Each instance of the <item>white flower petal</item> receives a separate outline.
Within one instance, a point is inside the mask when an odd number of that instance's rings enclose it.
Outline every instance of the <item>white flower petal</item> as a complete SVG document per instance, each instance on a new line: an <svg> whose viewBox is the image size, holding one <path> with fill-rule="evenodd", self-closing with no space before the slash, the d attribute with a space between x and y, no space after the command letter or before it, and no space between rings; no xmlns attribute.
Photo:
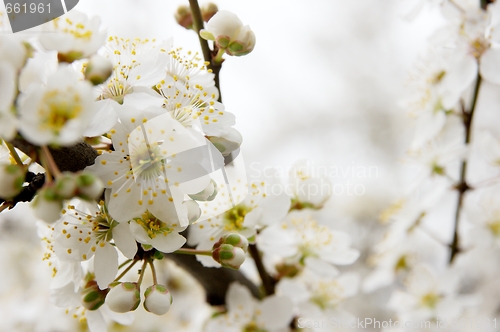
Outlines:
<svg viewBox="0 0 500 332"><path fill-rule="evenodd" d="M98 284L100 289L108 288L107 287L114 279L118 270L118 254L115 248L106 242L101 242L105 245L98 245L94 257L94 269L96 280Z"/></svg>
<svg viewBox="0 0 500 332"><path fill-rule="evenodd" d="M107 330L107 325L102 314L100 310L87 310L85 316L86 317L89 330L93 332L106 332Z"/></svg>
<svg viewBox="0 0 500 332"><path fill-rule="evenodd" d="M123 253L125 257L132 259L135 255L137 251L137 245L135 239L132 234L129 226L127 222L122 222L113 228L113 238L115 243L119 250Z"/></svg>
<svg viewBox="0 0 500 332"><path fill-rule="evenodd" d="M169 253L179 249L183 246L186 240L183 236L177 233L173 232L165 236L158 235L153 239L151 239L151 243L154 247L160 251L165 253Z"/></svg>
<svg viewBox="0 0 500 332"><path fill-rule="evenodd" d="M88 126L83 133L83 136L90 137L94 137L99 136L111 130L116 123L118 119L118 117L114 109L113 104L114 102L108 99L106 100L101 100L96 102L97 111L95 116L93 117Z"/></svg>
<svg viewBox="0 0 500 332"><path fill-rule="evenodd" d="M483 54L480 59L480 73L483 78L488 81L494 84L500 84L500 49L487 49Z"/></svg>
<svg viewBox="0 0 500 332"><path fill-rule="evenodd" d="M289 297L284 296L280 296L272 295L274 296L267 297L258 305L258 309L260 314L257 315L257 320L258 326L267 330L273 330L286 327L290 322L293 316L293 306L292 302Z"/></svg>

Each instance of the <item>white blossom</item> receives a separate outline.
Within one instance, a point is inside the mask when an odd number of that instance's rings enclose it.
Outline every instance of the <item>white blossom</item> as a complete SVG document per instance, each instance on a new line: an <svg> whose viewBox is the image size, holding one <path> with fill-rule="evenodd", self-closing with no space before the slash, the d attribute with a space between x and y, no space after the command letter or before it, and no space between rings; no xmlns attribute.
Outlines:
<svg viewBox="0 0 500 332"><path fill-rule="evenodd" d="M104 44L106 36L105 32L99 31L100 27L100 17L93 17L89 19L87 15L77 10L71 10L70 12L47 23L41 26L46 33L41 34L39 39L41 44L45 49L58 51L60 59L70 62L79 59L87 57L94 53Z"/></svg>
<svg viewBox="0 0 500 332"><path fill-rule="evenodd" d="M260 302L253 298L249 290L245 287L237 283L233 283L229 287L226 298L228 312L209 321L205 330L206 332L218 331L237 332L247 330L279 331L287 326L290 322L293 316L292 305L288 297L275 295L269 296Z"/></svg>
<svg viewBox="0 0 500 332"><path fill-rule="evenodd" d="M25 139L33 143L39 145L55 144L65 146L74 144L80 140L96 111L92 95L92 88L88 82L80 81L77 73L69 66L62 66L48 78L47 85L36 88L32 85L30 91L26 95L20 107L20 131Z"/></svg>

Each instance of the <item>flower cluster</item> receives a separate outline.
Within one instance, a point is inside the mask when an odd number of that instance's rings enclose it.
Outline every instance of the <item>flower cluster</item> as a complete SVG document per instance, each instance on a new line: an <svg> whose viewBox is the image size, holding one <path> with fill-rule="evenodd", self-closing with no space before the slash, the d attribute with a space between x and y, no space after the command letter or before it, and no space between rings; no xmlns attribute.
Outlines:
<svg viewBox="0 0 500 332"><path fill-rule="evenodd" d="M175 16L180 25L195 32L203 51L187 51L172 38L158 39L125 38L107 34L99 19L74 10L42 26L44 33L30 38L0 33L0 206L2 231L22 227L9 220L9 212L23 214L23 222L34 219L44 248L43 261L50 267L50 301L93 331L105 331L115 325L131 325L131 331L158 330L151 321L161 318L164 329L194 331L336 331L338 326L349 327L365 313L399 322L428 322L424 329L441 328L440 322L469 322L446 327L454 331L469 331L470 319L492 319L485 330L495 331L499 304L500 204L498 178L500 162L500 134L494 114L500 78L500 2L472 0L417 0L410 16L417 17L421 5L440 13L443 24L430 41L430 51L411 74L410 95L405 106L415 121L405 158L414 164L413 181L406 191L379 215L357 214L368 200L348 206L340 199L332 199L332 181L307 160L299 160L289 168L288 176L269 167L254 177L248 176L240 149L242 141L231 106L223 103L218 74L226 60L248 54L255 48L255 33L234 14L209 3L203 8L180 7ZM5 236L9 251L0 255L0 261L13 261L25 254L19 244ZM353 207L356 211L346 216L341 209ZM140 323L133 320L142 315L149 315ZM0 31L5 18L0 14ZM394 330L381 324L382 331Z"/></svg>
<svg viewBox="0 0 500 332"><path fill-rule="evenodd" d="M36 217L44 221L38 224L40 237L45 244L44 259L52 269L51 300L87 324L92 331L103 331L111 320L126 326L132 323L132 313L141 305L149 313L164 315L175 305L174 288L159 272L169 254L194 255L206 267L244 269L253 260L259 271L263 287L269 296L261 301L252 298L256 292L236 283L229 286L226 296L227 311L206 323L206 330L235 329L277 331L289 325L296 314L308 315L307 305L326 315L341 305L342 299L356 293L358 278L342 274L335 266L352 264L360 254L350 246L350 236L313 219L313 214L322 209L330 194L305 192L302 187L325 181L309 174L305 161L297 162L290 173L291 194L283 190L276 194L276 186L282 186L280 178L253 179L249 184L239 148L243 139L235 127L235 116L224 107L212 67L221 66L223 54L241 56L253 51L255 34L232 13L223 10L213 16L199 35L215 41L212 61L203 61L198 54L174 46L173 40L129 39L107 35L100 29L100 21L75 10L43 26L47 33L28 43L9 36L0 36L1 146L0 173L2 208L12 208L27 196ZM309 276L320 272L320 280L334 288L337 282L348 289L318 302L321 291L311 284ZM286 285L293 285L310 295L293 302L296 291Z"/></svg>
<svg viewBox="0 0 500 332"><path fill-rule="evenodd" d="M498 286L494 285L499 265L491 256L497 255L498 221L498 208L496 203L498 195L496 154L498 129L484 125L484 113L478 112L481 97L487 89L500 83L498 67L500 66L498 30L500 5L496 3L464 1L442 1L440 9L445 23L431 39L430 51L412 74L411 97L408 106L415 121L415 131L408 155L416 163L419 170L414 183L406 195L382 213L380 220L387 225L384 239L374 247L369 262L374 268L363 281L362 288L367 293L396 284L400 286L393 289L387 307L399 321L468 321L476 314L482 318L494 316L495 304L487 300L488 294L497 292ZM471 324L454 327L454 331L467 331Z"/></svg>
<svg viewBox="0 0 500 332"><path fill-rule="evenodd" d="M52 295L55 303L87 321L92 330L102 330L109 319L130 324L127 312L135 310L141 302L147 312L164 315L170 308L172 297L166 285L159 281L155 267L163 258L164 254L179 251L187 239L181 234L191 224L222 213L223 209L240 203L246 193L246 179L238 184L241 196L228 198L236 181L231 171L224 169L227 164L241 174L241 136L235 128L235 116L224 108L212 68L195 53L174 46L173 40L129 39L107 35L97 18L74 10L42 26L44 33L28 41L6 33L0 36L0 130L1 147L0 166L0 187L1 209L12 208L22 201L31 201L35 216L50 225L40 226L40 236L46 244L45 258L53 269L54 281ZM229 234L218 247L205 253L220 265L237 269L245 259L247 247L239 244ZM143 262L138 280L128 282L129 274L137 262ZM219 206L222 210L203 214L200 205L205 202ZM148 267L153 280L146 289L142 284ZM238 248L236 261L230 257L232 248Z"/></svg>

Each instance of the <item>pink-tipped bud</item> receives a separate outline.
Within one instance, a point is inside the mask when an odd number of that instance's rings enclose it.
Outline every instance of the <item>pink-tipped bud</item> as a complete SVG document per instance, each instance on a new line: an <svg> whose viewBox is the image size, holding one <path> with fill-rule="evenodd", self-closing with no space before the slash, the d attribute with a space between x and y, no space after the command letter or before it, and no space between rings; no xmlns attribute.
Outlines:
<svg viewBox="0 0 500 332"><path fill-rule="evenodd" d="M38 191L37 195L32 203L33 210L36 217L39 218L48 223L52 223L56 221L60 218L60 214L63 207L62 200L53 187L45 187Z"/></svg>
<svg viewBox="0 0 500 332"><path fill-rule="evenodd" d="M89 280L83 289L81 293L82 297L82 304L86 309L91 310L96 310L102 306L105 302L106 296L110 289L105 289L101 290L98 286L96 280Z"/></svg>
<svg viewBox="0 0 500 332"><path fill-rule="evenodd" d="M120 283L113 287L109 292L106 298L106 302L111 310L119 313L123 313L135 310L139 306L140 302L140 292L139 285L134 282L123 282L125 283Z"/></svg>
<svg viewBox="0 0 500 332"><path fill-rule="evenodd" d="M166 287L162 285L152 285L146 289L144 295L145 299L143 305L147 311L157 315L162 315L168 312L172 303L172 297L170 293Z"/></svg>
<svg viewBox="0 0 500 332"><path fill-rule="evenodd" d="M231 233L233 234L228 234L220 238L218 242L213 245L212 251L212 255L213 259L219 263L224 267L228 267L234 269L238 269L245 260L248 247L248 241L245 237L241 235L236 233Z"/></svg>
<svg viewBox="0 0 500 332"><path fill-rule="evenodd" d="M102 56L98 55L92 55L90 58L85 70L85 78L89 81L94 85L98 85L103 83L109 78L112 73L113 69L113 65L110 60Z"/></svg>
<svg viewBox="0 0 500 332"><path fill-rule="evenodd" d="M95 175L87 172L82 172L77 176L76 181L78 188L78 196L83 199L88 200L94 200L98 199L101 195L104 188L102 181Z"/></svg>
<svg viewBox="0 0 500 332"><path fill-rule="evenodd" d="M212 3L208 3L208 4L203 5L200 9L202 16L204 22L208 22L218 11L218 8L216 4Z"/></svg>
<svg viewBox="0 0 500 332"><path fill-rule="evenodd" d="M187 29L192 29L193 27L193 22L192 15L191 11L189 7L184 5L182 5L178 7L176 12L174 16L178 24Z"/></svg>

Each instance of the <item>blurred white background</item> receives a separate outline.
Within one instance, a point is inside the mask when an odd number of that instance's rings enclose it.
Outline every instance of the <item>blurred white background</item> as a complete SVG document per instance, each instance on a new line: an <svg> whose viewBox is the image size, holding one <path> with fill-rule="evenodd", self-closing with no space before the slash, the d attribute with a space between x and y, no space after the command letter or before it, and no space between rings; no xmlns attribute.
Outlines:
<svg viewBox="0 0 500 332"><path fill-rule="evenodd" d="M411 0L362 0L352 1L330 0L217 0L218 9L226 9L235 13L254 30L257 40L256 48L249 56L226 59L221 74L221 91L226 109L236 115L236 127L244 137L242 149L249 173L255 167L274 166L284 170L297 160L305 158L344 171L346 175L333 180L343 184L361 183L365 189L364 195L334 195L324 213L336 223L337 228L346 228L353 236L353 229L346 224L350 221L376 222L378 213L402 194L413 176L411 167L402 162L412 137L412 122L404 106L405 90L408 74L419 54L424 54L426 39L439 24L439 16L426 9L416 20L410 21L403 19L404 9L402 3ZM101 17L104 26L112 34L124 37L156 38L161 40L173 36L175 45L188 50L199 50L198 40L195 34L177 25L173 15L179 5L189 5L187 0L81 0L76 9ZM367 177L359 177L349 171L360 167L364 168L375 167L378 171ZM25 240L34 243L32 225L15 224L21 230L17 234L31 233ZM11 227L9 214L1 215L0 228ZM361 247L366 235L353 238L356 246ZM49 275L37 281L48 284ZM18 271L19 275L30 275L27 271Z"/></svg>

